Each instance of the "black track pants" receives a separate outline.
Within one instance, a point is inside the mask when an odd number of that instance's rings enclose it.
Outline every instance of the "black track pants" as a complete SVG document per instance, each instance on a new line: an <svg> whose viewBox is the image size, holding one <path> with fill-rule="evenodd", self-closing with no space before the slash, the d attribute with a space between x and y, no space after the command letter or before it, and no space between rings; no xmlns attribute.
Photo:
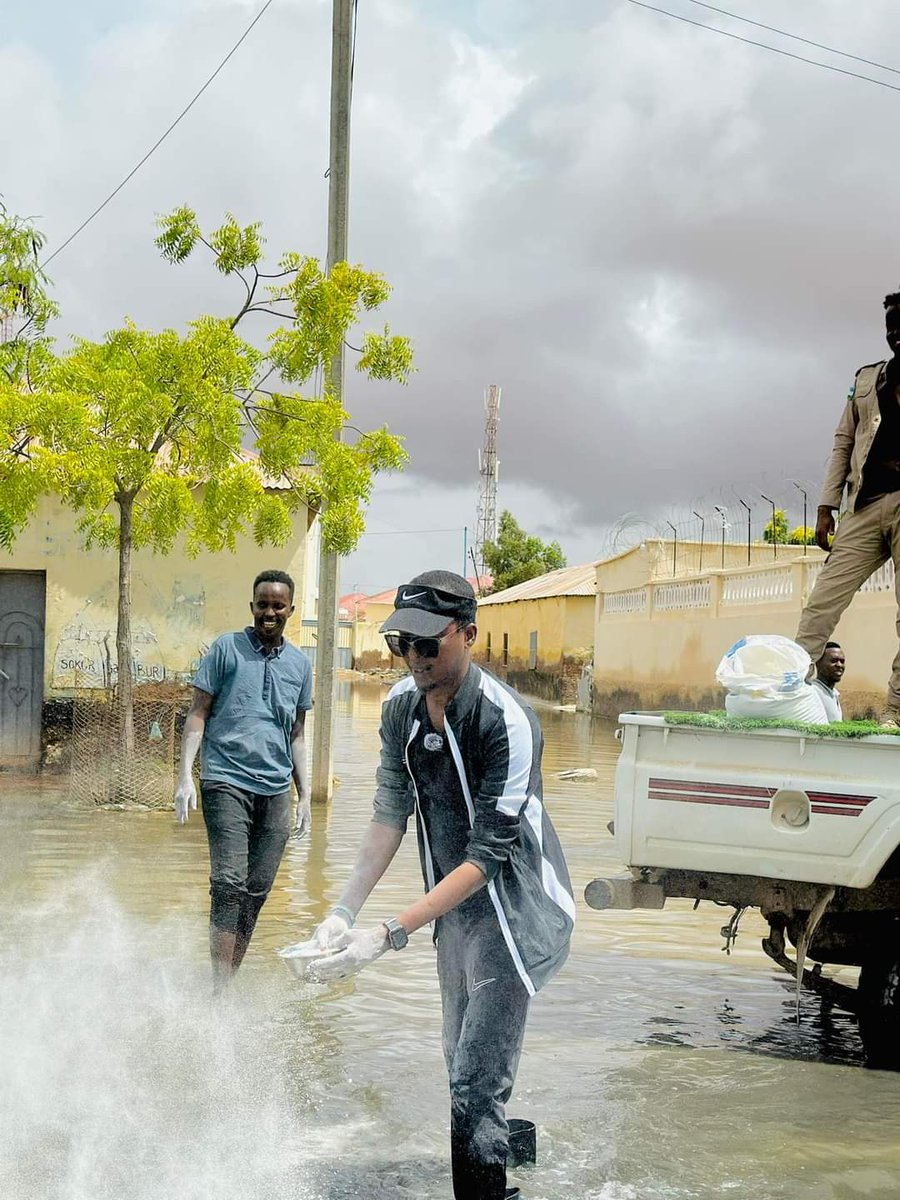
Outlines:
<svg viewBox="0 0 900 1200"><path fill-rule="evenodd" d="M508 1135L505 1108L513 1087L523 1042L529 996L517 973L493 912L488 909L477 921L465 920L452 913L439 920L437 953L443 1015L443 1049L448 1068L451 1098L451 1150L454 1197L458 1200L505 1200Z"/></svg>

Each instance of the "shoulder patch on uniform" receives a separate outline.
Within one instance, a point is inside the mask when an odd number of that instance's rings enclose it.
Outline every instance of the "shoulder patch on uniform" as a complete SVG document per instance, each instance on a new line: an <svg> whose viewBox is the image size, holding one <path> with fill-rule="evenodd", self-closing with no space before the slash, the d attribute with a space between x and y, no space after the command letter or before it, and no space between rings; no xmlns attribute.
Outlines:
<svg viewBox="0 0 900 1200"><path fill-rule="evenodd" d="M886 360L881 360L870 364L863 365L856 371L853 383L848 390L847 399L849 401L853 399L860 385L861 376L865 373L875 371L875 380L879 377L882 370L886 364ZM867 391L871 389L872 384L870 376L870 380Z"/></svg>
<svg viewBox="0 0 900 1200"><path fill-rule="evenodd" d="M885 365L887 360L877 360L875 362L861 366L855 374L857 377L864 371L874 367L880 368Z"/></svg>

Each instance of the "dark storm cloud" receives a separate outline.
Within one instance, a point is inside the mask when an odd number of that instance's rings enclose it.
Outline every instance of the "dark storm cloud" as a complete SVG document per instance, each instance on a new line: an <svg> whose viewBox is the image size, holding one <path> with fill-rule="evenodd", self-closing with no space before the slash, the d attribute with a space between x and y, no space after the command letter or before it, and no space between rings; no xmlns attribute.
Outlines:
<svg viewBox="0 0 900 1200"><path fill-rule="evenodd" d="M531 81L487 139L497 158L448 243L426 246L416 291L435 281L427 328L420 335L421 393L429 402L403 420L416 451L416 471L450 483L478 440L477 419L457 423L437 442L428 439L434 406L454 408L492 379L504 382L502 453L506 480L530 481L575 502L585 523L609 522L625 509L653 509L725 486L748 487L777 475L818 478L854 368L882 354L881 297L900 275L893 200L898 172L889 154L900 96L679 27L625 5L570 34L533 27L513 63ZM792 9L791 24L839 45L886 52L887 5L871 6L864 31L833 3Z"/></svg>
<svg viewBox="0 0 900 1200"><path fill-rule="evenodd" d="M352 256L386 273L395 286L389 321L415 339L419 372L407 390L350 383L350 407L367 422L386 421L406 435L417 483L457 497L473 483L485 385L502 383L501 483L534 490L542 525L557 537L577 523L596 530L624 513L672 510L736 489L789 488L792 477L817 481L855 367L882 354L881 296L900 281L894 145L900 95L757 51L622 3L465 3L436 15L401 0L379 0L361 8L353 136ZM206 305L224 310L227 291L198 264L177 273L157 261L151 243L153 214L187 200L211 220L225 209L265 221L270 245L322 252L326 197L328 4L275 5L215 87L118 200L53 266L70 327L97 334L127 313L145 323L179 322ZM34 45L6 47L0 67L0 100L32 95L30 138L8 121L0 145L14 181L1 189L15 209L41 213L56 244L148 146L245 25L256 6L223 2L178 8L147 0L146 15L78 48L82 69L62 71ZM835 0L805 0L789 8L772 0L754 5L753 16L858 53L900 62L892 0L869 0L864 12ZM697 16L687 0L672 0L673 8Z"/></svg>

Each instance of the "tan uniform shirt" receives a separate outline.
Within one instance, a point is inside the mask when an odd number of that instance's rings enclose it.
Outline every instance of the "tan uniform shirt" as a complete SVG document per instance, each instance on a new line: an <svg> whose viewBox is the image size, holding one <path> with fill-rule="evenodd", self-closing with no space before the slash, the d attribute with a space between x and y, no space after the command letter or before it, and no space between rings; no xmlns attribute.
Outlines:
<svg viewBox="0 0 900 1200"><path fill-rule="evenodd" d="M835 433L831 457L818 504L834 509L840 509L846 486L848 511L854 511L859 492L863 469L882 420L877 390L878 383L883 380L887 362L883 361L865 366L858 371L854 385ZM900 402L900 387L898 387L898 402Z"/></svg>

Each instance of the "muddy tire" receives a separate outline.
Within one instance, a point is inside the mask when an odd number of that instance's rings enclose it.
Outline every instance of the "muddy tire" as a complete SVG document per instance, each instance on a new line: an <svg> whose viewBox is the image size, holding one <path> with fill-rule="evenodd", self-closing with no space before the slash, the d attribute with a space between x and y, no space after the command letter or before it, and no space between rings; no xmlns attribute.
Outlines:
<svg viewBox="0 0 900 1200"><path fill-rule="evenodd" d="M890 959L871 959L862 966L859 981L859 1028L869 1067L895 1071L900 1070L900 959L895 957Z"/></svg>

